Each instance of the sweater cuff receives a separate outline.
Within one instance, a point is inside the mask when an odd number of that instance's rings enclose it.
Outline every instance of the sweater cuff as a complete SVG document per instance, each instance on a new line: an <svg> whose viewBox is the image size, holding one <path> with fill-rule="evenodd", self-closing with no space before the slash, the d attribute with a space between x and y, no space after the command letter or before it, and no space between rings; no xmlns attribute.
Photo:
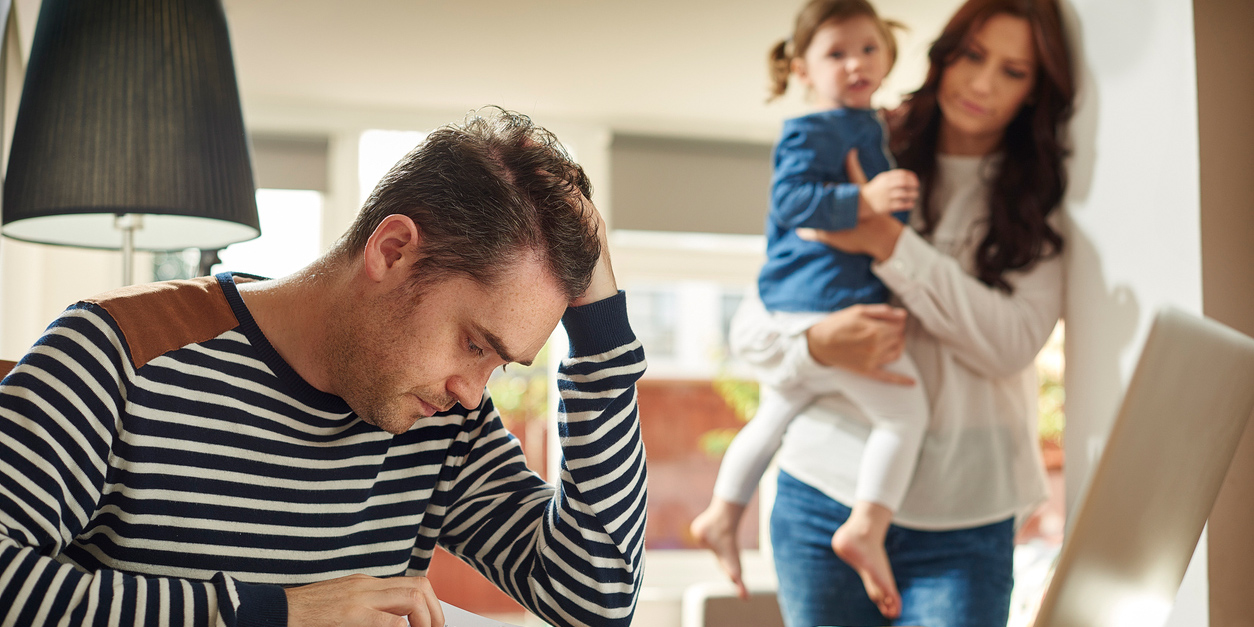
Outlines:
<svg viewBox="0 0 1254 627"><path fill-rule="evenodd" d="M568 307L563 317L562 321L570 341L570 357L596 355L632 343L636 338L630 326L627 314L625 291L619 290L617 294L605 299L577 307Z"/></svg>
<svg viewBox="0 0 1254 627"><path fill-rule="evenodd" d="M918 234L914 229L908 227L903 229L892 254L885 260L872 264L871 270L895 293L899 296L908 291L921 280L929 268L933 266L940 253Z"/></svg>
<svg viewBox="0 0 1254 627"><path fill-rule="evenodd" d="M235 582L239 603L236 613L236 627L287 627L288 609L285 591L281 586L266 584L248 584Z"/></svg>
<svg viewBox="0 0 1254 627"><path fill-rule="evenodd" d="M837 231L851 229L857 226L859 216L860 188L857 184L846 183L834 185L831 196L831 209L828 216L829 226L820 228Z"/></svg>

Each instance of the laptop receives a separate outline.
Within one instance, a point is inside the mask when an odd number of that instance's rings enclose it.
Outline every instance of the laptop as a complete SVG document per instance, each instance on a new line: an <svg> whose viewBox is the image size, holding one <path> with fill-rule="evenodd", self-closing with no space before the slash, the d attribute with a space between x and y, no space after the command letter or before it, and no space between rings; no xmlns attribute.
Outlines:
<svg viewBox="0 0 1254 627"><path fill-rule="evenodd" d="M1055 573L1037 616L1035 627L1153 627L1165 621L1254 405L1254 340L1219 323L1167 308L1157 314L1099 462L1093 471L1060 554Z"/></svg>

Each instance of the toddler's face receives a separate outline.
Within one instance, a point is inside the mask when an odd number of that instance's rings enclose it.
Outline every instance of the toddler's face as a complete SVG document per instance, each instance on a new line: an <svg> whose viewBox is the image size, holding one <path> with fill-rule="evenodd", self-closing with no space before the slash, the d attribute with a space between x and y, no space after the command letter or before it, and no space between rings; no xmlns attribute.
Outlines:
<svg viewBox="0 0 1254 627"><path fill-rule="evenodd" d="M818 105L825 108L871 108L871 96L880 86L891 67L891 62L886 44L876 22L870 16L858 16L839 21L831 19L819 26L803 56L793 60L793 71L801 82L809 88Z"/></svg>

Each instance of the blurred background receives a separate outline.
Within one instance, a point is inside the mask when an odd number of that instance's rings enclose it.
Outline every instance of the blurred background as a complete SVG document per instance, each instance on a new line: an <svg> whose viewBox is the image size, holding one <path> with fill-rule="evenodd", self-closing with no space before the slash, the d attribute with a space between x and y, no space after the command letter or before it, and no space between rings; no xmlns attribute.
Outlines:
<svg viewBox="0 0 1254 627"><path fill-rule="evenodd" d="M348 224L379 177L431 130L489 103L522 112L556 133L594 181L594 200L609 221L615 269L651 366L638 391L650 470L649 565L637 625L679 625L683 591L700 582L722 580L711 556L694 548L687 524L706 504L723 447L753 410L757 388L726 354L729 315L754 284L763 253L771 148L782 120L806 111L805 96L796 91L767 104L766 50L789 33L800 1L716 0L481 0L473 2L402 0L224 0L257 182L263 236L222 250L215 271L231 269L276 277L300 267L324 251ZM1154 305L1165 301L1199 312L1202 308L1202 241L1235 221L1249 231L1249 218L1217 217L1218 231L1202 233L1197 163L1208 145L1191 124L1162 126L1161 120L1208 110L1194 37L1193 3L1183 0L1117 3L1078 0L1067 5L1082 90L1072 134L1077 137L1072 174L1067 317L1074 333L1064 340L1061 326L1042 355L1041 442L1051 473L1052 502L1020 534L1024 557L1015 616L1024 617L1044 584L1043 570L1062 538L1065 504L1073 499L1097 454ZM18 358L67 303L118 286L118 254L5 241L0 248L0 357ZM559 328L542 360L489 383L507 424L522 441L529 461L541 473L552 474L552 358L566 350ZM891 108L923 79L927 46L959 3L954 0L878 0L879 13L909 26L899 37L899 59L875 104ZM532 620L456 559L442 553L431 570L442 599L520 623ZM15 0L17 36L9 58L6 123L10 129L20 90L20 72L38 14L40 0ZM136 281L189 277L200 263L201 250L138 254ZM768 590L775 584L755 514L743 526L750 587ZM1064 437L1063 346L1075 367L1072 430ZM1206 589L1204 559L1188 593L1205 609ZM1225 279L1240 299L1251 284L1240 276ZM1075 444L1065 474L1061 444ZM1209 33L1224 26L1212 20L1196 26ZM1179 182L1167 188L1143 184L1154 179ZM1156 128L1154 145L1146 145L1147 128Z"/></svg>

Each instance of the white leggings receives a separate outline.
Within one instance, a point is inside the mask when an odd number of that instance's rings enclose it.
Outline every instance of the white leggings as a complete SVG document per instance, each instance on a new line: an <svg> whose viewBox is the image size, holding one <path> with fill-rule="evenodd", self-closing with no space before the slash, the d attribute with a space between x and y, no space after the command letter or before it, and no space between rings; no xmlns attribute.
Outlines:
<svg viewBox="0 0 1254 627"><path fill-rule="evenodd" d="M780 389L762 383L758 412L734 438L723 458L714 489L715 496L731 502L743 504L748 502L772 457L780 445L786 428L801 410L820 396L836 393L843 395L862 410L873 425L862 455L855 493L856 500L875 502L895 511L899 508L913 474L929 415L929 406L913 361L904 354L900 359L886 366L885 370L908 376L917 382L912 386L886 383L837 368L826 368L796 385ZM785 317L791 323L810 320L808 326L827 314L776 313L772 317Z"/></svg>

